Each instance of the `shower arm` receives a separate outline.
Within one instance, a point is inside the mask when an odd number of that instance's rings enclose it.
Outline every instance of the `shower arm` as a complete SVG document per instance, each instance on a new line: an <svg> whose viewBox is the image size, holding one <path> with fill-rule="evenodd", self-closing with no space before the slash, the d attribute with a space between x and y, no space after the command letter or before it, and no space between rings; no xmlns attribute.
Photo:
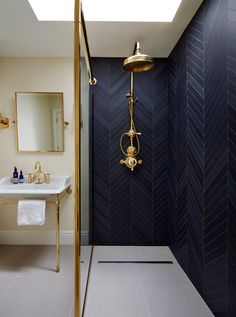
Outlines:
<svg viewBox="0 0 236 317"><path fill-rule="evenodd" d="M127 94L128 102L130 117L130 130L127 132L122 134L120 140L120 146L122 153L127 157L124 159L120 160L121 165L125 165L133 171L135 166L138 164L142 164L142 160L138 160L137 157L140 151L140 146L139 137L137 136L141 135L141 133L136 131L135 125L134 122L134 105L136 102L134 95L134 76L133 72L131 72L130 81L130 92ZM123 140L125 136L129 137L130 139L130 144L127 149L126 152L123 148ZM134 145L134 140L135 138L137 145L137 149Z"/></svg>

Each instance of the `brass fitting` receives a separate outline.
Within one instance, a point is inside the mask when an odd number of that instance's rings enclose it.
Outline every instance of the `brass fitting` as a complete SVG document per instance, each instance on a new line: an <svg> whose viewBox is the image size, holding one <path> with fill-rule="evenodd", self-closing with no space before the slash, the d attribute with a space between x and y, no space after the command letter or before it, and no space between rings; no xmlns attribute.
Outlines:
<svg viewBox="0 0 236 317"><path fill-rule="evenodd" d="M122 160L120 160L120 164L124 165L124 164L133 171L135 166L138 164L140 165L142 164L142 160L137 160L136 156L135 158L137 152L135 147L133 146L129 146L127 149L127 155L126 159Z"/></svg>
<svg viewBox="0 0 236 317"><path fill-rule="evenodd" d="M133 171L137 164L141 165L142 164L142 160L138 160L137 157L140 151L140 146L139 137L141 134L141 132L137 132L135 127L134 120L134 104L135 104L137 100L134 95L133 86L133 74L131 71L131 85L130 92L128 92L127 96L129 103L130 125L130 130L127 132L122 134L120 138L120 147L121 151L126 158L121 160L120 159L120 164L124 165ZM125 152L123 145L123 141L124 137L128 137L130 140L130 144ZM135 144L137 147L134 146L134 142Z"/></svg>
<svg viewBox="0 0 236 317"><path fill-rule="evenodd" d="M46 174L42 172L41 164L38 160L35 164L35 170L34 174L29 174L28 178L28 182L30 183L34 182L36 184L50 183L50 174L48 173Z"/></svg>

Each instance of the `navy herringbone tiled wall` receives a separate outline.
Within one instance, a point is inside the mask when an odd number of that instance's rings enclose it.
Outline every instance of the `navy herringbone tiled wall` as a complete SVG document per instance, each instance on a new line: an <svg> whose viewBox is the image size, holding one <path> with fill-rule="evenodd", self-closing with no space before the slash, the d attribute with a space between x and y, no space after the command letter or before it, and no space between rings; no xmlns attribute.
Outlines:
<svg viewBox="0 0 236 317"><path fill-rule="evenodd" d="M120 165L119 161L123 156L119 147L119 139L121 134L129 130L129 115L126 95L130 88L130 82L129 73L123 70L123 59L115 59L97 58L92 61L98 84L92 89L93 99L93 107L91 123L92 141L91 153L92 157L91 198L92 211L91 216L91 240L92 244L113 245L168 245L167 179L168 155L168 116L167 93L167 75L166 60L156 60L157 68L148 72L135 75L134 86L138 102L135 106L135 121L137 130L143 132L140 138L141 144L140 157L143 161L143 165L138 167L133 173L125 167Z"/></svg>
<svg viewBox="0 0 236 317"><path fill-rule="evenodd" d="M236 0L205 0L203 4L171 54L168 61L169 141L168 149L169 155L169 169L168 173L169 183L169 233L170 245L177 258L194 284L216 316L223 317L231 317L236 316L236 215L236 45Z"/></svg>
<svg viewBox="0 0 236 317"><path fill-rule="evenodd" d="M93 109L91 113L91 205L92 209L91 216L91 242L95 244L134 245L158 245L169 244L178 260L211 309L217 317L236 317L236 126L236 0L205 0L168 59L158 60L156 70L137 75L135 81L135 91L139 101L135 108L135 118L137 129L142 131L141 142L142 150L139 156L144 159L144 164L132 173L118 163L122 156L119 147L119 136L128 129L129 123L126 95L129 89L129 74L122 70L122 59L94 59L94 69L99 84L92 89L93 97Z"/></svg>
<svg viewBox="0 0 236 317"><path fill-rule="evenodd" d="M229 268L229 316L231 317L236 315L236 241L236 0L229 0L228 9L228 52L227 56L228 88L228 173L228 218L229 224L228 226L229 230L228 234L229 248L229 258L228 262Z"/></svg>

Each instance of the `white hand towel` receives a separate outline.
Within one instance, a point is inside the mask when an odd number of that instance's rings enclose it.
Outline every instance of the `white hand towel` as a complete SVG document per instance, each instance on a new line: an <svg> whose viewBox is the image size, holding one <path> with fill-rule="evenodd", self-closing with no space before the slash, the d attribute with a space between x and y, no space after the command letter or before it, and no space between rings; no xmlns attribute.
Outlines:
<svg viewBox="0 0 236 317"><path fill-rule="evenodd" d="M19 226L26 225L44 225L45 221L45 214L46 202L42 200L19 200L18 203L18 208L17 223Z"/></svg>

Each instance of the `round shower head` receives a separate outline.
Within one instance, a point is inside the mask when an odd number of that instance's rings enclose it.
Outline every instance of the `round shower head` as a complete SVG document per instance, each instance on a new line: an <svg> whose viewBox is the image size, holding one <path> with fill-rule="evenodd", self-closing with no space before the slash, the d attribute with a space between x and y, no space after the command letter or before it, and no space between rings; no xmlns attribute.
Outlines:
<svg viewBox="0 0 236 317"><path fill-rule="evenodd" d="M135 45L134 55L131 56L125 59L124 64L124 69L131 72L142 72L147 71L153 68L154 66L154 61L152 57L148 55L140 53L140 46L139 42L136 42Z"/></svg>

